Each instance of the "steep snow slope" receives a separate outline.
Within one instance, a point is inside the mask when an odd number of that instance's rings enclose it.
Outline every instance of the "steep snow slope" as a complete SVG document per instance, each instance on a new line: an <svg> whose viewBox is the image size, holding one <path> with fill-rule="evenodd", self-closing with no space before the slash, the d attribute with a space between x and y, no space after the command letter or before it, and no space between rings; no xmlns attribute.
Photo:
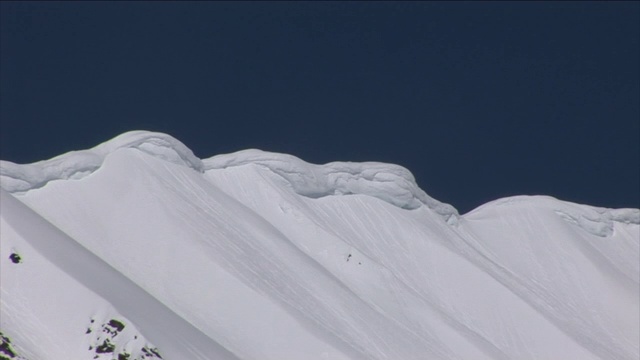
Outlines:
<svg viewBox="0 0 640 360"><path fill-rule="evenodd" d="M400 166L378 163L333 163L314 166L292 156L251 150L200 160L180 142L162 133L130 132L89 150L70 153L27 166L0 161L0 186L14 195L2 194L2 330L29 359L89 359L88 342L83 322L93 316L103 322L115 317L130 325L114 338L146 344L146 340L129 338L135 332L147 337L165 358L178 359L210 358L275 359L515 359L634 359L639 357L639 245L640 211L634 209L609 210L568 203L547 197L520 197L497 200L461 217L452 207L434 200L417 187L410 172ZM57 294L63 289L78 305L61 295L56 301L59 317L42 300L44 294ZM183 325L192 344L158 329ZM15 265L8 256L19 248L24 261ZM53 286L51 280L33 280L41 274L52 274L61 285ZM59 353L47 352L51 345L37 339L57 340ZM79 319L59 327L60 315ZM122 341L112 355L131 347ZM106 286L95 278L114 279ZM156 306L152 316L142 310ZM63 335L52 338L52 329Z"/></svg>
<svg viewBox="0 0 640 360"><path fill-rule="evenodd" d="M590 274L569 273L565 282L559 282L558 276L563 276L565 269L550 266L570 260L569 267L590 271L601 263L590 261L572 239L579 238L588 244L598 238L558 216L555 211L569 213L578 217L585 212L598 212L592 208L539 197L522 198L520 204L531 212L515 221L512 226L496 225L495 220L502 221L507 215L482 222L468 221L492 206L477 210L469 220L465 216L456 227L445 224L426 207L409 212L382 203L369 197L328 197L318 201L291 196L278 178L252 165L219 171L206 171L212 182L260 213L290 238L298 240L299 246L329 270L333 268L326 246L331 241L355 264L368 266L372 263L383 272L389 272L397 283L392 291L397 299L406 293L418 295L402 302L418 302L421 312L430 307L461 335L493 357L526 358L589 357L571 350L572 346L586 347L604 358L624 358L621 348L637 354L638 324L638 211L613 211L630 224L607 221L622 230L605 244L599 244L608 254L617 249L624 251L616 261L636 274L635 281L628 282L620 276L601 283L599 272ZM373 285L370 280L363 284L359 274L352 278L350 272L341 268L340 261L334 271L346 285L363 290L363 298L374 300L380 307L381 294L374 289L369 292L362 287ZM393 301L387 304L389 312L399 311L398 317L414 324L416 329L425 329L435 319L404 311ZM493 244L496 238L511 239L511 245L500 247L500 257L488 252L483 245ZM546 269L550 280L540 283L528 278L538 268ZM522 247L547 247L560 255L523 251ZM592 306L606 306L593 318L574 312L578 310L593 312ZM625 283L618 293L601 292L609 289L608 281ZM616 314L627 316L606 324L595 320L606 314L607 318ZM583 287L570 279L599 281ZM564 308L564 304L583 301L582 307ZM520 268L528 258L534 261L531 268ZM510 348L513 340L529 346ZM460 339L451 339L450 347L460 346ZM484 238L470 235L471 231L484 232ZM528 326L503 326L502 323L523 324ZM594 299L612 297L599 304ZM606 333L606 329L619 329L618 333ZM605 219L611 211L601 210ZM377 270L367 268L368 275ZM554 244L541 243L550 239ZM569 313L553 310L557 307ZM604 327L592 329L587 326Z"/></svg>
<svg viewBox="0 0 640 360"><path fill-rule="evenodd" d="M475 250L501 267L491 270L500 281L504 283L558 327L584 346L603 358L619 358L638 353L638 342L640 338L640 288L638 284L640 261L638 222L639 212L601 209L563 202L547 197L514 197L487 204L465 216L464 233L466 239L475 239Z"/></svg>
<svg viewBox="0 0 640 360"><path fill-rule="evenodd" d="M163 344L162 354L174 358L207 359L213 357L223 359L236 359L230 353L198 331L128 279L20 202L0 189L0 218L1 252L4 256L0 260L2 272L2 327L12 338L19 353L30 359L111 359L113 354L128 354L131 359L141 358L147 351L146 359L156 359L158 351L142 335L147 334ZM110 344L114 345L112 351L100 351L108 349Z"/></svg>

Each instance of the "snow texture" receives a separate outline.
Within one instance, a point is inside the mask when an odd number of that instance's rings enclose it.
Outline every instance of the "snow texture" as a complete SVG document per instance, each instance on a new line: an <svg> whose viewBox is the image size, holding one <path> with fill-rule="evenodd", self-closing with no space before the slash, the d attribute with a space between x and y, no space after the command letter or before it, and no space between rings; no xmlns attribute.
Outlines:
<svg viewBox="0 0 640 360"><path fill-rule="evenodd" d="M113 139L88 150L70 152L45 161L22 165L0 160L0 180L2 184L2 188L11 193L22 192L42 187L51 181L57 180L80 179L89 175L100 168L106 156L118 149L125 148L133 148L170 162L187 166L198 171L202 171L202 162L186 146L176 139L166 134L143 131L132 131L123 134Z"/></svg>
<svg viewBox="0 0 640 360"><path fill-rule="evenodd" d="M419 190L409 170L391 164L338 162L315 166L289 155L250 150L200 160L179 141L165 134L137 131L124 134L90 150L73 152L29 165L0 162L0 274L2 287L0 329L20 358L31 359L143 359L348 359L637 359L640 355L640 213L639 209L607 209L566 202L546 196L517 196L490 202L463 216Z"/></svg>
<svg viewBox="0 0 640 360"><path fill-rule="evenodd" d="M133 148L170 162L187 166L197 171L254 163L265 167L286 179L298 194L315 198L329 195L366 194L406 209L414 209L424 204L453 222L457 217L457 211L450 205L441 203L430 197L418 187L412 174L406 169L397 165L373 162L359 163L337 162L324 165L315 165L307 163L291 155L266 152L258 150L246 150L232 154L215 156L203 162L178 140L166 134L142 131L132 131L121 135L92 149L67 153L49 160L26 165L20 165L5 161L0 162L0 180L4 189L12 193L23 192L41 187L54 180L69 179L81 179L99 169L107 155L118 149Z"/></svg>
<svg viewBox="0 0 640 360"><path fill-rule="evenodd" d="M250 164L254 164L266 168L282 177L293 189L298 194L313 198L318 198L331 195L339 195L360 194L372 196L404 209L415 209L425 204L448 220L455 221L458 215L457 211L450 205L441 203L430 197L418 187L413 176L407 169L397 165L375 162L354 163L350 162L334 162L323 165L309 164L294 156L251 149L230 154L215 156L203 161L205 170L219 169Z"/></svg>

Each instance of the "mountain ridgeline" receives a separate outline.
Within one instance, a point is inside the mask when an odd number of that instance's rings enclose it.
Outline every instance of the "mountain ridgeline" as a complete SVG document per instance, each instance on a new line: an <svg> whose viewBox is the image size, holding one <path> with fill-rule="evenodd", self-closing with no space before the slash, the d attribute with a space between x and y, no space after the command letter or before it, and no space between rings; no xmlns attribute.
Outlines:
<svg viewBox="0 0 640 360"><path fill-rule="evenodd" d="M0 359L58 360L225 359L638 359L640 352L640 209L603 209L564 201L545 196L518 196L495 200L463 215L420 189L408 169L393 164L336 162L323 165L309 164L294 156L251 149L200 160L179 140L165 134L134 130L90 149L75 151L29 165L0 161L0 257L2 293L0 320Z"/></svg>

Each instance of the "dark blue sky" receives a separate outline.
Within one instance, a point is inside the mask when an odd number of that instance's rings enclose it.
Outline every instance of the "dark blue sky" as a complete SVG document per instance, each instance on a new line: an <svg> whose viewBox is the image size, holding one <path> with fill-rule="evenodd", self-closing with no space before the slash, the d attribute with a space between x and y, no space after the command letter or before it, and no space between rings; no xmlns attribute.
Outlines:
<svg viewBox="0 0 640 360"><path fill-rule="evenodd" d="M250 148L290 153L315 164L340 160L393 162L411 169L425 192L465 212L489 200L516 194L545 194L571 201L609 207L640 207L640 79L639 72L640 2L476 2L424 3L370 2L329 3L309 2L248 3L170 2L2 2L0 29L0 158L16 162L34 162L72 150L88 148L128 130L142 129L166 132L181 140L201 157Z"/></svg>

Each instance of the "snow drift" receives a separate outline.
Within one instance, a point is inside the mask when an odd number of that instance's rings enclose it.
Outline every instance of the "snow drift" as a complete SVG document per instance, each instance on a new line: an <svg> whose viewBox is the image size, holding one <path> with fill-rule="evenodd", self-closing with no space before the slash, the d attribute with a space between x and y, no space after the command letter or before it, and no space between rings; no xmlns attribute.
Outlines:
<svg viewBox="0 0 640 360"><path fill-rule="evenodd" d="M520 196L490 202L465 215L422 192L407 169L392 164L339 162L316 166L289 155L250 150L200 160L183 144L166 134L137 131L124 134L94 148L27 165L0 161L1 212L1 333L11 341L7 358L50 359L267 359L637 359L640 354L640 211L636 209L606 209L570 203L543 196Z"/></svg>

